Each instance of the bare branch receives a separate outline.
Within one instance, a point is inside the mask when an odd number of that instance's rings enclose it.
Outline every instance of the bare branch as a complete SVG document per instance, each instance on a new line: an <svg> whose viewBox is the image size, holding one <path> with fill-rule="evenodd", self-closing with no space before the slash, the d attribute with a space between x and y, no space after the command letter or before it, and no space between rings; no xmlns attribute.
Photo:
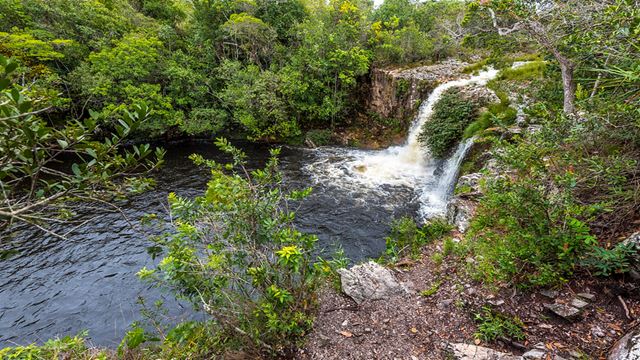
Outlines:
<svg viewBox="0 0 640 360"><path fill-rule="evenodd" d="M493 9L489 8L487 8L487 9L491 16L493 25L496 30L498 31L499 35L504 36L508 35L514 32L521 31L524 27L524 23L522 22L518 22L514 24L512 28L503 28L499 26L497 21L497 17Z"/></svg>

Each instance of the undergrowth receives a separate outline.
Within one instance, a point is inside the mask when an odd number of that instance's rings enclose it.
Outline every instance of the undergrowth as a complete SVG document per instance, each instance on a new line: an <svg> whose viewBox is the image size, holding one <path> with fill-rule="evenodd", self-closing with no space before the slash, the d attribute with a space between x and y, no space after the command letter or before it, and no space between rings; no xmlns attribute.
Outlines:
<svg viewBox="0 0 640 360"><path fill-rule="evenodd" d="M409 256L416 259L420 254L423 246L433 241L442 237L446 234L451 231L452 227L445 221L441 219L435 219L431 220L421 227L417 225L413 218L405 216L394 220L391 225L391 233L386 239L386 249L385 254L381 260L392 263L403 257Z"/></svg>
<svg viewBox="0 0 640 360"><path fill-rule="evenodd" d="M526 337L523 330L524 326L523 322L517 317L511 317L505 314L495 311L488 307L484 307L481 311L475 314L474 318L477 323L478 330L475 334L476 338L489 342L495 341L501 339L505 339L523 341Z"/></svg>

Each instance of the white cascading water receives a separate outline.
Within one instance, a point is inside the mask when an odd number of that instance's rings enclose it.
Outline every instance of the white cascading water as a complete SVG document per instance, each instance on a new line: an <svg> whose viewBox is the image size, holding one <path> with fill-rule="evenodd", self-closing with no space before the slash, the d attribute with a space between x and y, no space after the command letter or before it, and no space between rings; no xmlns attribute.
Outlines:
<svg viewBox="0 0 640 360"><path fill-rule="evenodd" d="M312 174L316 182L338 187L353 193L360 193L364 191L372 191L383 196L390 188L403 187L412 189L415 193L415 197L420 203L420 214L422 218L428 218L445 213L447 201L457 177L460 165L472 144L472 140L461 142L455 152L443 163L432 159L418 140L423 124L431 118L434 106L440 99L445 91L451 88L475 84L484 85L499 74L497 70L489 69L469 78L447 82L436 87L421 107L410 128L407 140L404 144L377 151L337 148L324 148L316 149L316 160L304 168ZM438 162L441 166L438 175L433 174L438 168Z"/></svg>

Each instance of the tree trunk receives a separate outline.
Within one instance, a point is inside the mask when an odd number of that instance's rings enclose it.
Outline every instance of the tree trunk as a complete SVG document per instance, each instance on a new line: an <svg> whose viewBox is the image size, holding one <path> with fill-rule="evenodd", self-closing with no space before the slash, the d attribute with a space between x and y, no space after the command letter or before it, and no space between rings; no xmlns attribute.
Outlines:
<svg viewBox="0 0 640 360"><path fill-rule="evenodd" d="M563 110L565 114L570 115L575 113L575 105L576 89L576 85L574 77L574 70L575 66L572 62L565 58L558 60L560 64L562 78L564 99L563 104Z"/></svg>
<svg viewBox="0 0 640 360"><path fill-rule="evenodd" d="M560 52L556 45L556 42L551 40L549 32L542 24L537 21L530 21L526 23L526 27L531 35L545 48L552 53L560 65L562 78L564 99L563 106L564 114L571 115L575 113L576 83L574 77L575 64L568 58Z"/></svg>

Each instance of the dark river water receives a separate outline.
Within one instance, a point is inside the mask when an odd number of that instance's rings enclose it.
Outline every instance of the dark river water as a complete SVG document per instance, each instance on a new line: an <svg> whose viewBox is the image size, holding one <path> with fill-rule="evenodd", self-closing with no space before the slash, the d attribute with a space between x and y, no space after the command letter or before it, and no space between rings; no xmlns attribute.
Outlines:
<svg viewBox="0 0 640 360"><path fill-rule="evenodd" d="M57 336L73 335L83 330L88 330L90 341L95 345L116 346L131 323L141 319L138 297L142 296L150 303L159 299L164 299L173 321L196 316L189 306L175 301L170 294L140 281L135 274L143 266L152 267L153 263L146 250L149 245L148 235L128 222L119 213L94 212L79 215L92 221L78 230L69 240L60 240L32 230L16 233L13 244L0 246L17 249L19 253L7 260L0 261L0 346L38 342ZM298 213L298 225L301 230L318 234L321 248L332 249L339 244L353 262L379 256L384 249L384 239L388 231L390 221L397 216L416 213L419 208L413 190L400 186L383 186L371 188L342 184L334 169L330 176L324 176L322 167L309 166L318 163L329 163L341 155L340 151L327 151L284 148L281 156L282 166L288 186L298 188L314 186L314 194L305 201ZM187 157L193 153L199 153L210 159L227 160L209 141L166 146L167 152L166 163L157 175L157 185L154 190L120 204L127 216L135 222L143 215L149 213L166 214L166 196L172 191L184 196L193 196L203 192L208 177L206 170L195 167ZM252 160L252 167L261 166L269 152L263 145L243 146Z"/></svg>

